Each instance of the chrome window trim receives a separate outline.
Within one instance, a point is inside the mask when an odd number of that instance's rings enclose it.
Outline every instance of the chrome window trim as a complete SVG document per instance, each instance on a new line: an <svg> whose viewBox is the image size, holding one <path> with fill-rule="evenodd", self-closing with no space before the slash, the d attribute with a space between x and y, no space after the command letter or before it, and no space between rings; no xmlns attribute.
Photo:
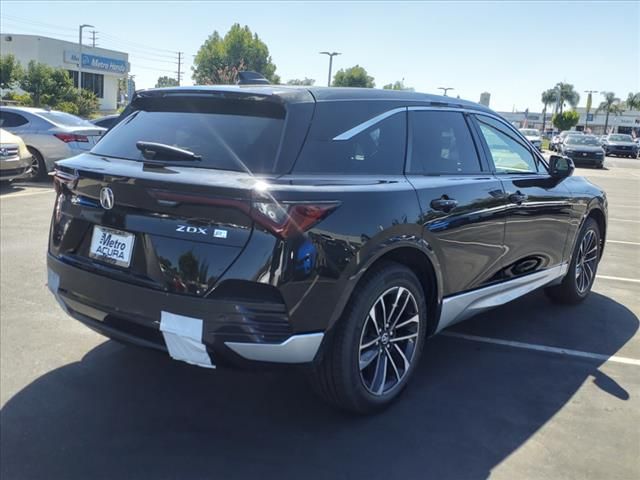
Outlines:
<svg viewBox="0 0 640 480"><path fill-rule="evenodd" d="M407 107L398 107L400 108L395 108L382 113L375 116L366 121L361 123L350 129L340 134L333 138L333 141L340 141L349 140L358 134L376 124L387 118L398 113L406 112Z"/></svg>
<svg viewBox="0 0 640 480"><path fill-rule="evenodd" d="M507 303L565 276L568 271L568 262L563 264L500 283L460 294L443 299L441 314L436 333L467 318L481 312Z"/></svg>

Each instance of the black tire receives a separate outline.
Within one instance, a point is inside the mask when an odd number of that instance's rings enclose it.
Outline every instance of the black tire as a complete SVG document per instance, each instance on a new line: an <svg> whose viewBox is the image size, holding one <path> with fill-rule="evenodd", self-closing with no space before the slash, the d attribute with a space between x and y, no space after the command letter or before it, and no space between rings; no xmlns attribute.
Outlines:
<svg viewBox="0 0 640 480"><path fill-rule="evenodd" d="M32 168L32 172L30 176L24 178L34 181L43 181L47 176L47 171L43 156L41 155L39 151L34 148L29 146L28 148L29 152L33 155Z"/></svg>
<svg viewBox="0 0 640 480"><path fill-rule="evenodd" d="M555 302L565 304L577 304L583 301L590 293L596 275L601 253L601 235L599 227L596 221L592 218L588 218L584 224L577 239L572 258L568 271L562 282L558 285L546 288L545 293ZM589 235L594 235L595 245L595 251L591 252L584 251L587 259L595 258L586 265L584 256L582 257L581 247L585 239ZM585 283L580 275L583 271L592 273L590 279Z"/></svg>
<svg viewBox="0 0 640 480"><path fill-rule="evenodd" d="M319 356L310 371L310 377L314 390L329 403L338 408L361 414L371 413L385 408L395 400L409 381L419 361L425 340L427 325L427 311L425 296L422 285L413 272L407 268L394 262L384 262L368 273L354 291L345 310L335 326L328 333ZM400 312L403 317L391 322L399 326L397 330L390 329L383 348L383 332L379 332L370 313L372 309L379 320L386 317L379 312L390 312L392 317ZM407 290L413 297L395 297L396 304L407 303L394 314L391 303L384 302ZM379 336L365 337L374 327ZM379 342L361 349L361 345L374 342L377 338ZM404 357L409 359L409 366L405 368ZM415 339L403 340L399 339L415 335ZM367 385L367 376L372 376L371 384ZM370 360L362 359L369 354ZM405 329L411 329L408 336ZM372 393L371 388L380 391ZM390 306L383 311L385 304ZM407 349L403 354L397 352ZM368 366L360 368L363 363ZM400 327L403 323L409 326Z"/></svg>

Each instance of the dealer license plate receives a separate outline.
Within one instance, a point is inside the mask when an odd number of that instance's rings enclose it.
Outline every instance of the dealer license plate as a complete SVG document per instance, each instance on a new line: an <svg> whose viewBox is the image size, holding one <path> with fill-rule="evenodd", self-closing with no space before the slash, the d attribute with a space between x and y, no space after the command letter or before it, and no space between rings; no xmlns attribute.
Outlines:
<svg viewBox="0 0 640 480"><path fill-rule="evenodd" d="M135 234L103 227L98 225L94 226L90 249L90 256L101 261L123 267L129 267L131 259L135 238Z"/></svg>

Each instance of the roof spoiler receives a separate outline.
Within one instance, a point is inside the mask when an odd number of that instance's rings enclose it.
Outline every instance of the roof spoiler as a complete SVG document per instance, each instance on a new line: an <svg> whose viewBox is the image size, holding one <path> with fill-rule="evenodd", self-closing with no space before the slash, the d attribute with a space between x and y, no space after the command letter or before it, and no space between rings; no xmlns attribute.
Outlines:
<svg viewBox="0 0 640 480"><path fill-rule="evenodd" d="M251 71L244 71L242 72L238 72L238 76L237 85L269 85L270 83L263 75L257 72Z"/></svg>

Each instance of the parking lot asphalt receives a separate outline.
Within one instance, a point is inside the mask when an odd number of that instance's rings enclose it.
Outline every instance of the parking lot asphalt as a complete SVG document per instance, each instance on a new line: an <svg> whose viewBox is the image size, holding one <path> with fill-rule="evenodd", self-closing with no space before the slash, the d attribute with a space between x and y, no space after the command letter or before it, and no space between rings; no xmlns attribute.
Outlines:
<svg viewBox="0 0 640 480"><path fill-rule="evenodd" d="M580 169L576 171L606 189L610 203L608 241L592 295L582 305L571 307L552 305L540 291L471 319L429 340L417 374L398 402L377 417L354 417L332 410L314 396L298 369L264 372L210 371L173 361L165 355L111 342L65 316L47 290L45 258L49 220L54 194L50 184L16 184L0 188L0 477L4 479L169 478L191 479L298 478L361 479L395 478L474 479L640 479L640 275L640 160L607 159L605 170Z"/></svg>

